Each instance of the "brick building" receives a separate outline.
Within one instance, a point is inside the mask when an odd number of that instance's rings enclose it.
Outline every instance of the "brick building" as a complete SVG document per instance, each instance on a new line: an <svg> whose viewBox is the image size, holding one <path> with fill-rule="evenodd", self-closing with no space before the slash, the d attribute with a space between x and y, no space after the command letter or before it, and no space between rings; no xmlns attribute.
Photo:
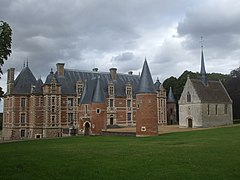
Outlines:
<svg viewBox="0 0 240 180"><path fill-rule="evenodd" d="M117 68L111 68L109 72L99 72L96 67L91 71L85 71L66 69L63 63L58 63L56 72L51 71L47 77L44 84L41 79L36 79L28 66L24 67L15 80L14 75L14 68L8 69L7 88L7 92L4 97L4 113L2 138L7 139L35 138L67 136L77 134L101 134L101 131L109 126L135 126L137 119L137 105L136 96L139 89L140 80L140 76L134 75L130 72L127 74L117 73ZM153 86L154 102L156 101L156 106L154 105L156 112L156 116L158 124L167 124L166 97L166 92L158 80Z"/></svg>

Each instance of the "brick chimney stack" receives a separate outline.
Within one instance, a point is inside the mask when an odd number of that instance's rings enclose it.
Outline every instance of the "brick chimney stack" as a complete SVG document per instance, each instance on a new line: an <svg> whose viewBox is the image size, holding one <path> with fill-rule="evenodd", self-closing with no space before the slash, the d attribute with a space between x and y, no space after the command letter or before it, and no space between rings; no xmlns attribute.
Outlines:
<svg viewBox="0 0 240 180"><path fill-rule="evenodd" d="M66 64L62 63L58 63L56 64L57 68L57 74L60 76L64 76L64 65Z"/></svg>
<svg viewBox="0 0 240 180"><path fill-rule="evenodd" d="M14 86L14 76L15 68L11 68L7 70L7 92L8 94L12 94Z"/></svg>
<svg viewBox="0 0 240 180"><path fill-rule="evenodd" d="M110 70L109 68L112 80L116 80L117 76L117 68L110 68Z"/></svg>

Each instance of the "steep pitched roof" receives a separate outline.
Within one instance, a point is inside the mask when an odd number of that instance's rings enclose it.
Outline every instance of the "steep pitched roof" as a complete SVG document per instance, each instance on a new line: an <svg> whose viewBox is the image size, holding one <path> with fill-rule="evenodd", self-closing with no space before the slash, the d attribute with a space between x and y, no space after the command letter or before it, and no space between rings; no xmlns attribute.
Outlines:
<svg viewBox="0 0 240 180"><path fill-rule="evenodd" d="M105 97L104 92L102 88L101 80L100 79L100 75L97 80L96 86L94 92L92 100L93 103L105 103Z"/></svg>
<svg viewBox="0 0 240 180"><path fill-rule="evenodd" d="M229 96L227 92L224 87L220 81L208 81L208 85L206 87L201 80L194 79L190 79L190 80L192 83L195 90L201 101L201 102L212 103L231 103L232 101Z"/></svg>
<svg viewBox="0 0 240 180"><path fill-rule="evenodd" d="M145 59L141 75L139 85L138 93L156 93L156 92L153 82L149 68L147 62L147 60Z"/></svg>
<svg viewBox="0 0 240 180"><path fill-rule="evenodd" d="M32 85L36 85L36 80L33 74L29 68L28 66L26 67L24 67L14 82L14 85L13 94L27 94L31 93L31 87Z"/></svg>
<svg viewBox="0 0 240 180"><path fill-rule="evenodd" d="M85 83L83 93L81 97L80 103L83 104L100 103L105 103L105 97L104 92L102 88L102 83L100 77L100 76L96 78L94 76L94 78L90 80L86 80Z"/></svg>
<svg viewBox="0 0 240 180"><path fill-rule="evenodd" d="M176 102L175 98L172 91L172 87L170 87L170 90L169 90L167 102Z"/></svg>
<svg viewBox="0 0 240 180"><path fill-rule="evenodd" d="M43 84L42 80L39 78L36 83L36 86L33 92L33 94L42 94L43 92L42 88Z"/></svg>
<svg viewBox="0 0 240 180"><path fill-rule="evenodd" d="M112 81L111 76L109 72L101 72L85 71L69 69L64 69L64 76L59 77L56 73L55 75L60 85L61 85L62 93L68 95L76 95L76 88L75 88L77 81L82 80L83 82L87 81L87 86L89 86L90 80L95 79L99 76L100 76L101 84L105 96L109 95L108 94L108 86L109 82L113 82L115 89L115 96L119 97L124 96L126 96L125 88L127 83L130 83L132 87L133 95L134 97L136 93L138 88L139 80L139 76L137 75L131 75L118 73L117 76L116 80Z"/></svg>
<svg viewBox="0 0 240 180"><path fill-rule="evenodd" d="M201 56L201 67L200 74L200 78L205 85L209 84L208 83L206 71L205 67L204 58L203 51L202 49Z"/></svg>

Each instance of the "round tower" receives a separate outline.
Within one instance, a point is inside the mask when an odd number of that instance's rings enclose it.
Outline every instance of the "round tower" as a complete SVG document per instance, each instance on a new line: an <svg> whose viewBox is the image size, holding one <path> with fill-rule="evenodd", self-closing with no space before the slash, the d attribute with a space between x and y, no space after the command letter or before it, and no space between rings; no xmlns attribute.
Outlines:
<svg viewBox="0 0 240 180"><path fill-rule="evenodd" d="M149 68L146 59L145 60L140 78L139 89L136 95L137 106L136 117L136 135L137 137L148 136L157 136L158 134L158 126L157 105L157 96Z"/></svg>

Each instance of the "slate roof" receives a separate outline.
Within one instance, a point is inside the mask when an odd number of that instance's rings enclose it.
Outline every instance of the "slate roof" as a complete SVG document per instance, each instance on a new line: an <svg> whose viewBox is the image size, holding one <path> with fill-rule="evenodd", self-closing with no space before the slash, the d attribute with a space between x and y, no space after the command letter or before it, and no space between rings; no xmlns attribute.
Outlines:
<svg viewBox="0 0 240 180"><path fill-rule="evenodd" d="M230 103L232 102L230 98L227 93L227 92L224 87L220 81L208 81L208 85L206 87L204 84L201 80L195 79L190 79L197 94L202 102L211 103Z"/></svg>
<svg viewBox="0 0 240 180"><path fill-rule="evenodd" d="M172 87L170 87L170 90L169 90L167 102L176 102L175 98L172 91Z"/></svg>
<svg viewBox="0 0 240 180"><path fill-rule="evenodd" d="M105 97L104 92L102 88L102 82L100 76L98 77L94 77L90 80L85 80L85 83L83 93L81 97L80 103L83 104L100 103L105 103Z"/></svg>
<svg viewBox="0 0 240 180"><path fill-rule="evenodd" d="M31 92L31 87L32 85L36 85L37 82L34 76L28 66L26 67L24 67L14 82L14 85L13 94L30 94Z"/></svg>
<svg viewBox="0 0 240 180"><path fill-rule="evenodd" d="M60 85L61 83L62 94L69 95L76 95L76 83L77 81L81 81L86 82L87 86L91 86L90 80L95 79L99 76L100 76L101 85L105 96L108 96L108 85L110 81L114 84L115 94L116 97L122 97L126 96L126 92L125 91L127 82L128 84L129 82L132 86L133 95L134 97L138 89L139 80L139 76L137 75L131 75L118 73L117 75L117 79L112 81L111 76L109 72L102 72L84 71L68 69L64 69L64 76L60 76L60 77L55 74L59 83Z"/></svg>
<svg viewBox="0 0 240 180"><path fill-rule="evenodd" d="M36 83L36 86L33 92L33 94L42 94L43 92L43 88L42 90L43 83L41 79L38 79Z"/></svg>
<svg viewBox="0 0 240 180"><path fill-rule="evenodd" d="M207 85L208 82L207 77L205 66L204 59L203 51L202 49L201 56L201 66L200 75L201 77L200 78L205 85Z"/></svg>
<svg viewBox="0 0 240 180"><path fill-rule="evenodd" d="M161 84L158 78L157 80L154 84L155 90L157 91L161 90L160 89Z"/></svg>
<svg viewBox="0 0 240 180"><path fill-rule="evenodd" d="M155 86L154 86L150 71L147 63L147 60L145 59L141 75L139 85L138 93L156 93Z"/></svg>

